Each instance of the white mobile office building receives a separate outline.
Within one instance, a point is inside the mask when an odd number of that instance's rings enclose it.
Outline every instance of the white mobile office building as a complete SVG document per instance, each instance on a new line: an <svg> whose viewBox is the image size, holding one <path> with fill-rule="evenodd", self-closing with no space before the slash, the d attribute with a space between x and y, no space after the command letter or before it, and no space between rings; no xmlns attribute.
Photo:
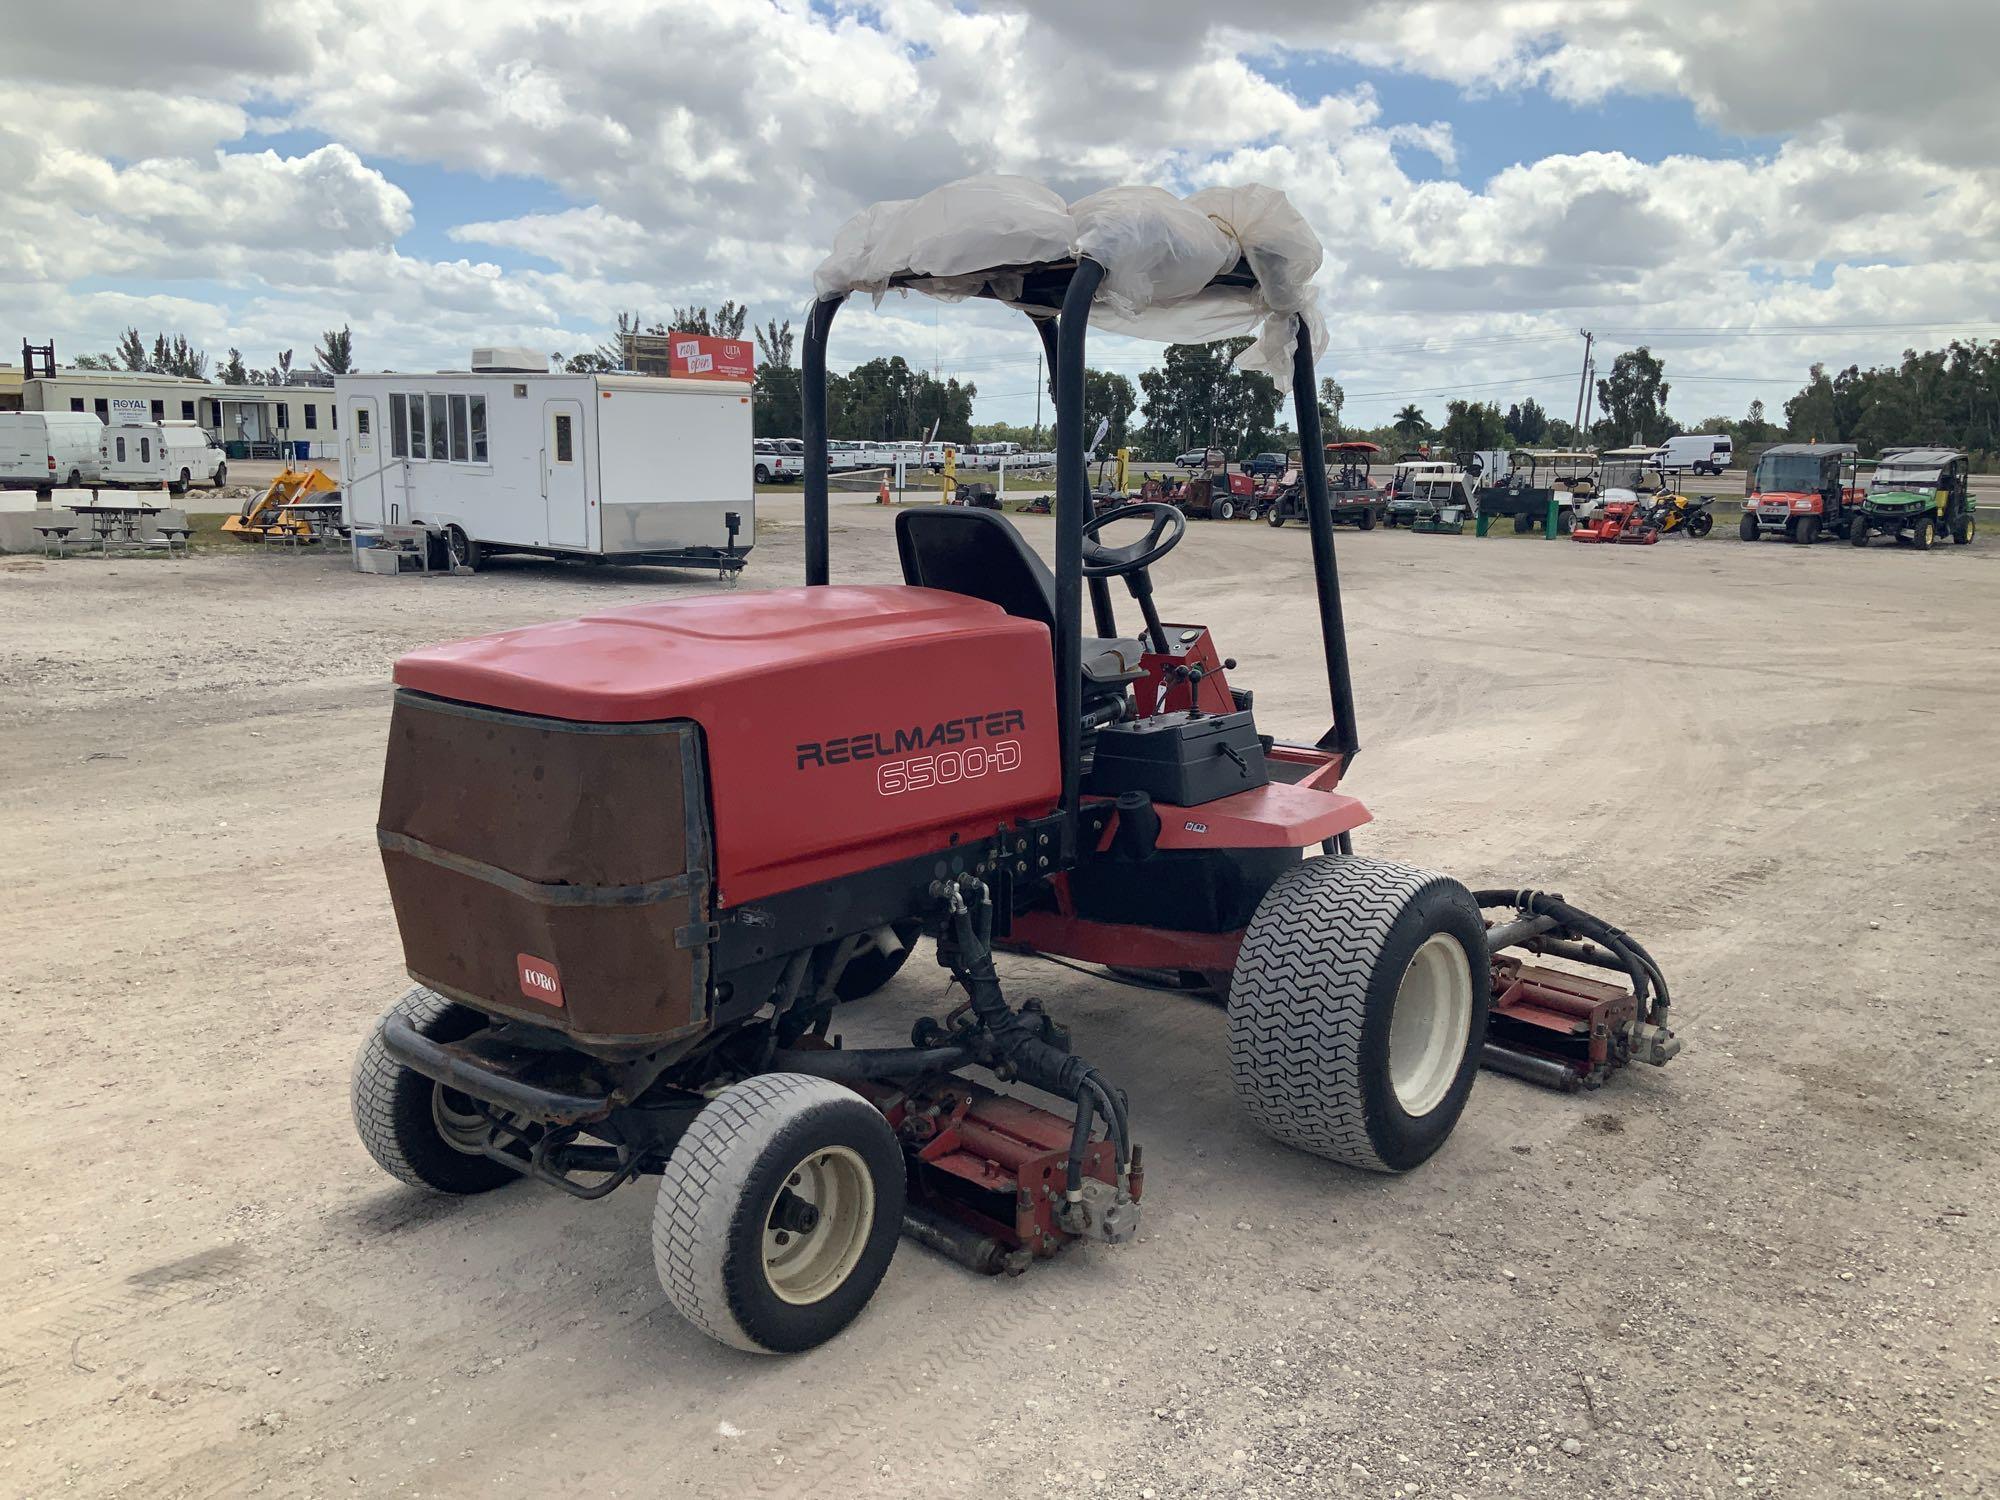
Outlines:
<svg viewBox="0 0 2000 1500"><path fill-rule="evenodd" d="M629 375L549 373L545 361L523 351L475 350L473 370L430 374L343 375L337 378L342 489L347 523L358 530L414 524L445 535L460 558L471 564L499 552L586 556L614 561L739 568L755 540L751 388L748 382Z"/></svg>

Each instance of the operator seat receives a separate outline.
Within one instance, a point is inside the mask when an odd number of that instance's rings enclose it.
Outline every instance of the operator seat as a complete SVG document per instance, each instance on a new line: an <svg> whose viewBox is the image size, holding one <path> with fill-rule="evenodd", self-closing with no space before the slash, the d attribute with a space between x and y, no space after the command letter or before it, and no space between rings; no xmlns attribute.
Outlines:
<svg viewBox="0 0 2000 1500"><path fill-rule="evenodd" d="M904 509L896 517L897 546L906 584L952 592L994 603L1012 616L1041 622L1055 634L1055 582L1051 570L1003 515L983 508L938 505ZM1080 656L1087 695L1115 691L1145 676L1140 663L1145 648L1137 639L1082 637Z"/></svg>

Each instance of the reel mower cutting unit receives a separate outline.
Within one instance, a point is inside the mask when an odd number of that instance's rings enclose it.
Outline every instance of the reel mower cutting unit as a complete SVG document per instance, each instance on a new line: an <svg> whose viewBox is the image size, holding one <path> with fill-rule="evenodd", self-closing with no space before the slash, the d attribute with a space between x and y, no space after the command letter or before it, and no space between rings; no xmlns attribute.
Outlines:
<svg viewBox="0 0 2000 1500"><path fill-rule="evenodd" d="M1205 626L1163 619L1150 573L1188 534L1181 510L1153 502L1093 515L1082 435L1087 326L1107 274L1120 270L1120 325L1145 330L1143 217L1102 243L1133 248L1130 268L1069 254L1081 230L1054 194L980 180L862 215L824 266L803 342L806 587L676 599L422 650L400 661L377 833L409 971L417 985L378 1021L354 1065L354 1119L376 1161L406 1183L471 1193L527 1177L587 1200L657 1175L651 1243L671 1303L706 1334L750 1351L803 1351L835 1335L863 1309L905 1234L983 1272L1017 1271L1074 1241L1129 1242L1140 1223L1146 1175L1129 1103L1104 1057L1086 1061L1056 1018L1003 992L996 951L1184 977L1228 1006L1228 1065L1241 1106L1277 1140L1356 1168L1406 1172L1438 1150L1457 1123L1482 1062L1561 1088L1597 1086L1624 1063L1672 1057L1668 990L1651 955L1611 925L1536 891L1474 893L1452 877L1353 852L1368 810L1342 787L1359 747L1314 376L1316 239L1270 189L1210 190L1178 206L1175 245L1212 245L1212 329L1234 308L1261 337L1246 357L1290 383L1304 464L1301 480L1332 724L1313 744L1275 738ZM828 335L848 293L882 285L991 297L1027 311L1049 355L1059 442L1052 570L1000 512L963 506L910 507L895 517L900 585L831 583L826 423ZM836 1015L889 983L925 936L963 1003L917 1022L904 1046L842 1046ZM1099 1048L1114 1057L1142 1052L1152 996ZM1158 331L1184 326L1189 304L1178 292ZM1121 579L1137 618L1116 616L1111 581Z"/></svg>

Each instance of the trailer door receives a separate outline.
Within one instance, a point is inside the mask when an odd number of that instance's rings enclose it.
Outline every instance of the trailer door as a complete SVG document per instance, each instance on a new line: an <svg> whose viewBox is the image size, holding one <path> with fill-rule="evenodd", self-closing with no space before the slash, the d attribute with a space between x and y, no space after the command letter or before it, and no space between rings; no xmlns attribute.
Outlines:
<svg viewBox="0 0 2000 1500"><path fill-rule="evenodd" d="M546 533L549 546L582 548L589 545L581 404L573 400L552 400L544 403L543 489L546 511Z"/></svg>
<svg viewBox="0 0 2000 1500"><path fill-rule="evenodd" d="M383 524L386 519L384 508L385 489L384 458L376 398L358 396L350 399L350 413L342 449L343 490L349 523Z"/></svg>

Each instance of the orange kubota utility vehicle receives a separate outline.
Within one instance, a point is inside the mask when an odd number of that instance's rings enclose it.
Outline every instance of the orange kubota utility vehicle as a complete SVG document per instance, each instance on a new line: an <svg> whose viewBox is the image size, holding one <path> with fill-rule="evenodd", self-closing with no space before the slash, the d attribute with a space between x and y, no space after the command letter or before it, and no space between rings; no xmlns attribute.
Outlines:
<svg viewBox="0 0 2000 1500"><path fill-rule="evenodd" d="M1077 1239L1128 1242L1137 1229L1145 1177L1135 1124L1111 1070L1079 1056L1052 1015L1004 995L995 950L1180 977L1228 1006L1227 1068L1244 1109L1280 1141L1357 1168L1401 1173L1438 1151L1459 1118L1482 1062L1564 1089L1598 1085L1628 1060L1662 1063L1675 1052L1666 982L1639 942L1551 894L1489 890L1352 847L1369 813L1344 786L1359 748L1314 378L1316 240L1279 193L1247 188L1154 203L1118 235L1018 179L979 179L859 217L822 270L804 337L805 587L674 599L422 650L399 662L378 833L408 969L418 986L384 1014L356 1059L352 1102L362 1140L396 1177L443 1192L478 1192L525 1177L592 1199L646 1173L660 1177L651 1233L658 1276L675 1308L713 1337L749 1350L802 1351L836 1334L871 1298L903 1233L981 1271L1017 1270ZM1188 535L1181 511L1151 502L1093 517L1083 441L1086 332L1113 277L1121 328L1166 333L1192 311L1208 337L1261 329L1257 353L1295 392L1317 619L1334 722L1315 743L1274 737L1205 626L1162 618L1149 571ZM832 583L826 420L828 336L847 294L885 286L993 297L1027 314L1050 360L1059 441L1053 570L999 512L939 505L896 516L899 585ZM920 1020L903 1046L839 1046L828 1039L838 1009L888 984L922 934L964 994L950 1014ZM1210 275L1147 314L1146 266L1186 266L1188 245L1210 247ZM1112 1056L1145 1052L1148 1009L1186 996L1136 1002ZM1138 619L1115 617L1112 581L1122 580ZM1146 239L1171 234L1180 252L1157 256Z"/></svg>

